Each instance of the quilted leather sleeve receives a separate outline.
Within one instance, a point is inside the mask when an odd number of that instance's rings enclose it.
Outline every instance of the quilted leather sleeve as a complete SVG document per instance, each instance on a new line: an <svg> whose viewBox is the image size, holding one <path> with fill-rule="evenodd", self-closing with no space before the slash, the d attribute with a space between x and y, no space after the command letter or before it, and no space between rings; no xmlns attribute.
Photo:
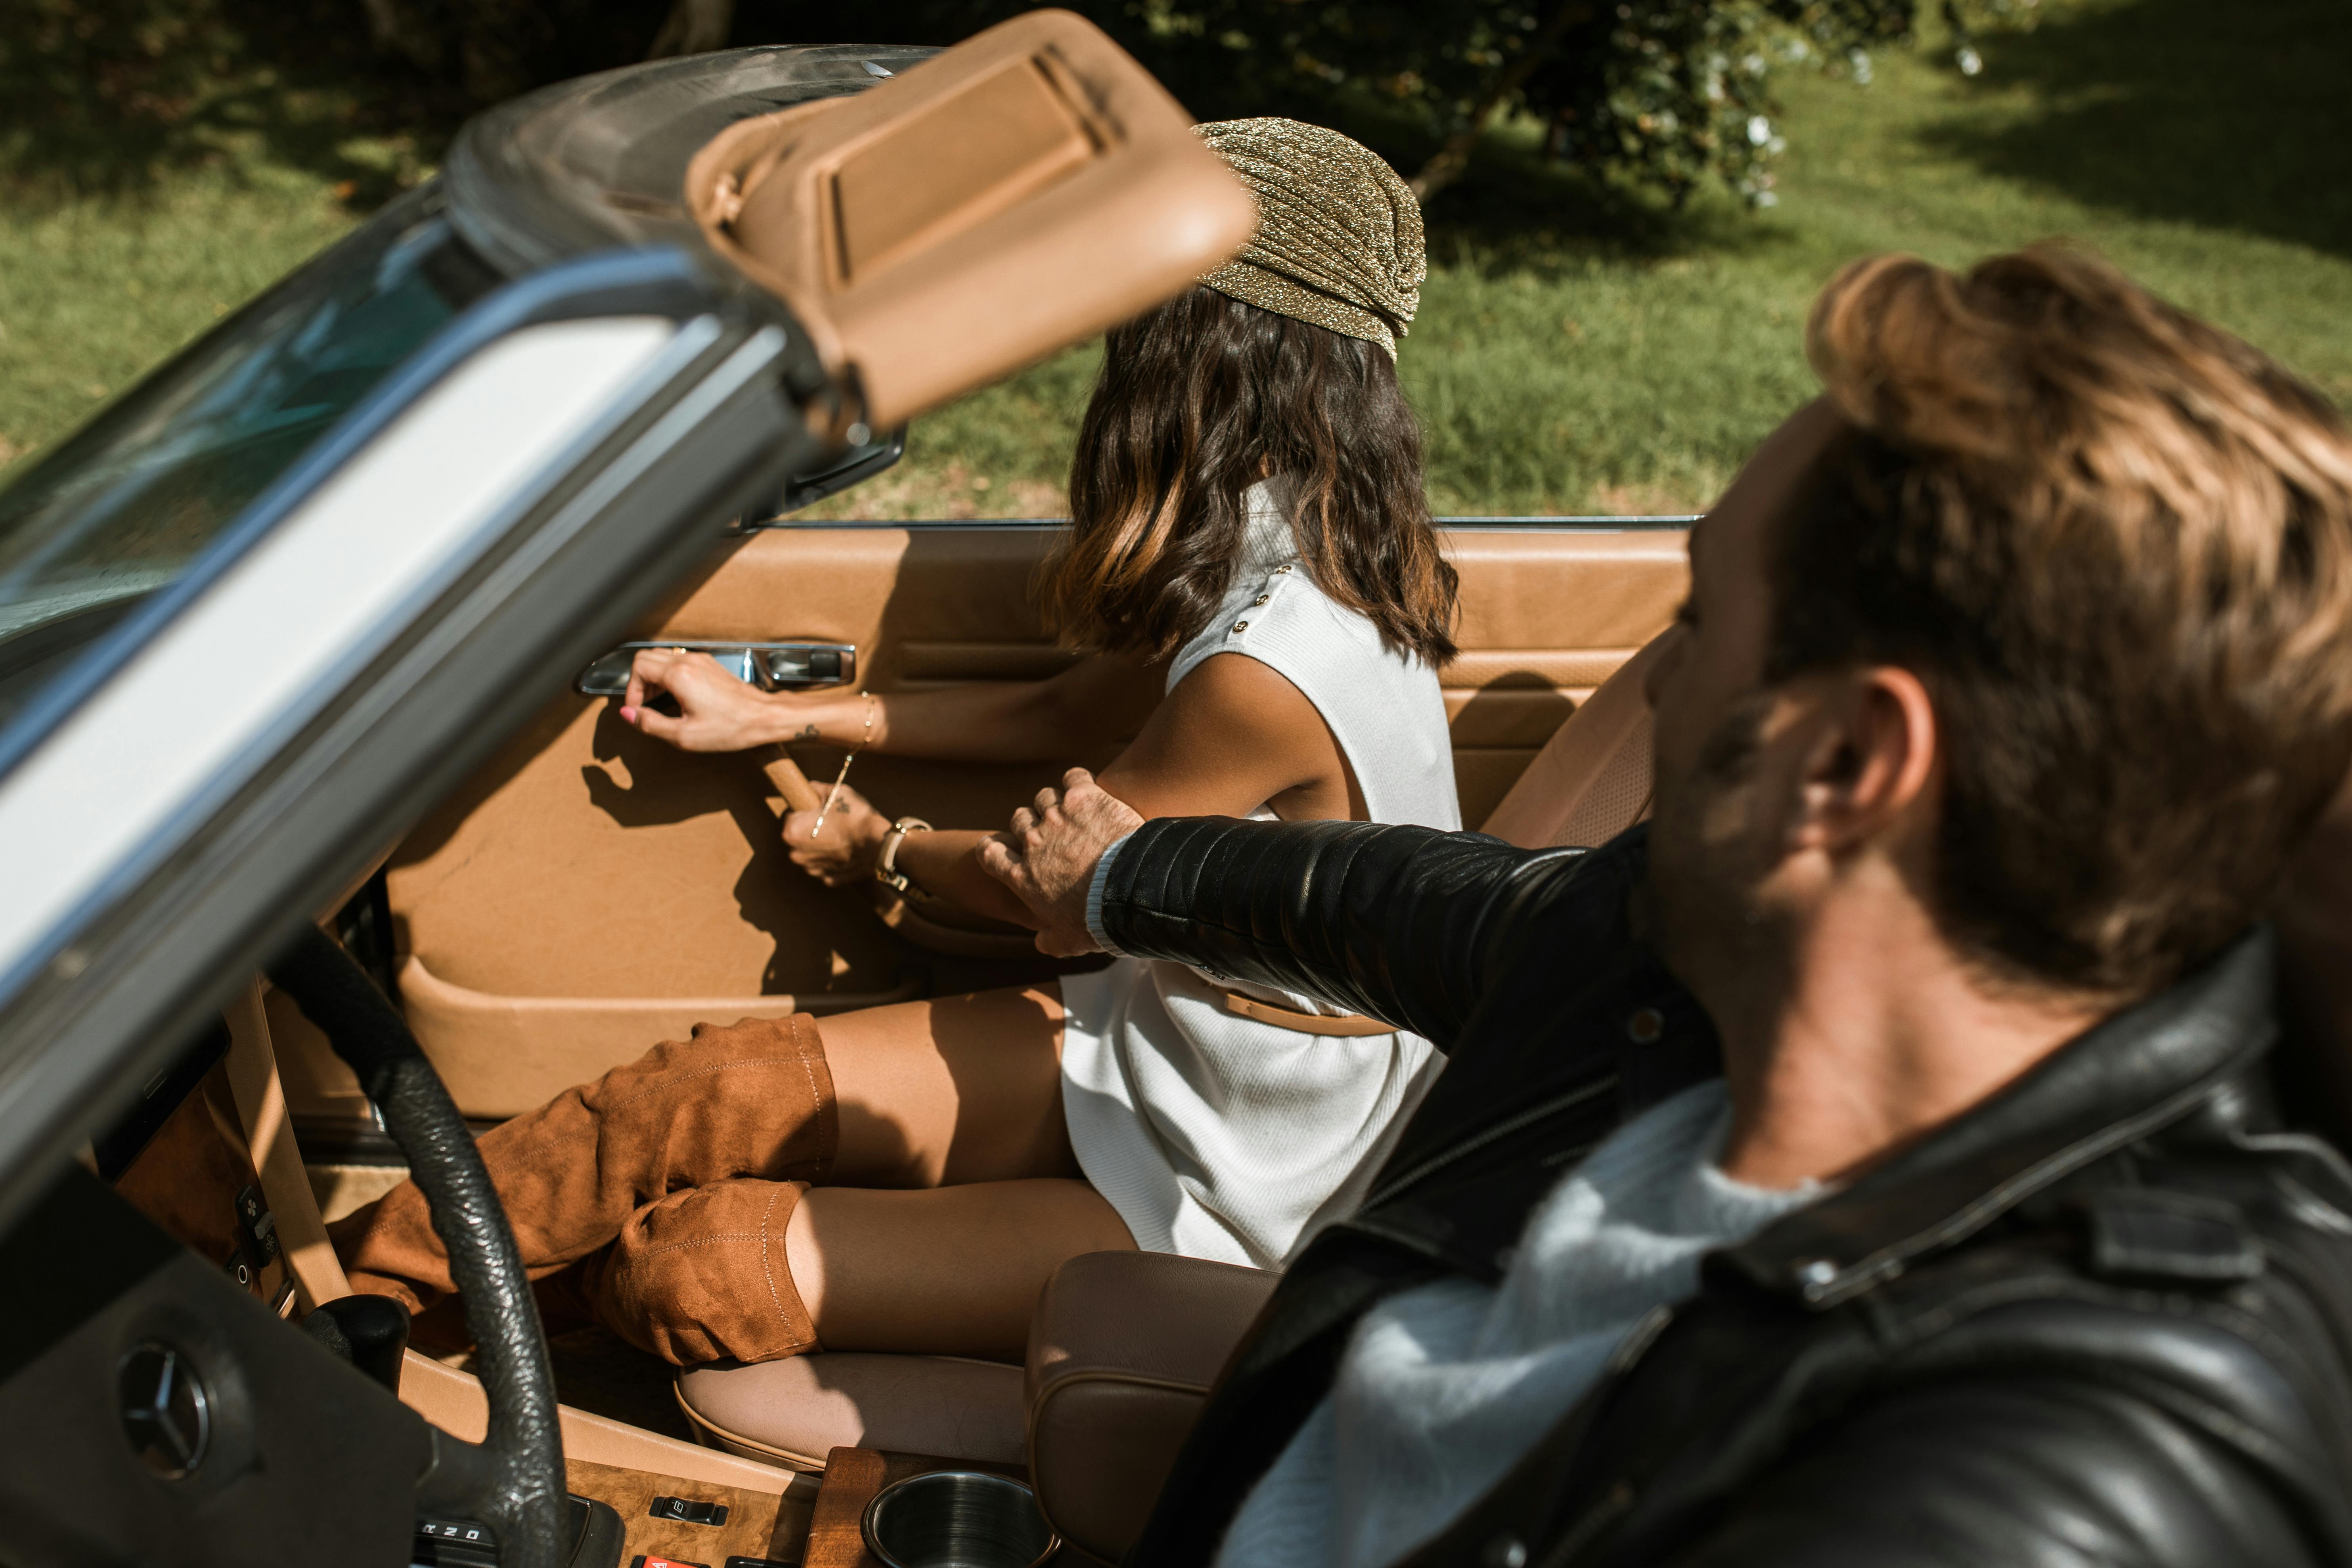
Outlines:
<svg viewBox="0 0 2352 1568"><path fill-rule="evenodd" d="M2021 1564L2095 1563L2104 1568L2190 1568L2194 1565L2263 1564L2266 1568L2317 1568L2331 1559L2299 1526L2293 1509L2240 1453L2149 1402L2097 1383L2052 1376L1950 1384L1916 1390L1843 1421L1822 1443L1794 1449L1790 1461L1757 1479L1700 1543L1667 1559L1672 1568L2018 1568Z"/></svg>
<svg viewBox="0 0 2352 1568"><path fill-rule="evenodd" d="M1127 840L1106 879L1102 908L1105 931L1128 954L1182 962L1221 975L1317 995L1342 1007L1399 1025L1447 1049L1482 992L1494 943L1529 877L1569 865L1577 851L1526 851L1481 835L1355 823L1272 823L1218 818L1151 820Z"/></svg>

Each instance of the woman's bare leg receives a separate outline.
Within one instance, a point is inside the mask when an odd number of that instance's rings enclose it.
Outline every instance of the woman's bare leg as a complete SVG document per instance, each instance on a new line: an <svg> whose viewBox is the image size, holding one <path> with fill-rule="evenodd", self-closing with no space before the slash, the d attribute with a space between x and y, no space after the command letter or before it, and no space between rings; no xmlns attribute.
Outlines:
<svg viewBox="0 0 2352 1568"><path fill-rule="evenodd" d="M761 1179L751 1173L660 1196L629 1216L614 1245L585 1267L583 1283L599 1318L635 1343L683 1364L725 1358L761 1360L818 1347L1019 1356L1038 1291L1059 1263L1085 1252L1133 1247L1115 1210L1078 1176L1061 1111L1059 1061L1063 1014L1055 989L1003 990L864 1010L817 1021L836 1107L837 1149L827 1184Z"/></svg>
<svg viewBox="0 0 2352 1568"><path fill-rule="evenodd" d="M1058 987L1049 984L862 1009L817 1019L838 1108L839 1142L830 1183L845 1187L922 1188L1078 1174L1063 1119L1059 1064L1063 1016Z"/></svg>
<svg viewBox="0 0 2352 1568"><path fill-rule="evenodd" d="M1062 1261L1088 1251L1133 1248L1133 1241L1112 1206L1078 1177L1061 1110L1059 1060L1063 1011L1055 987L907 1004L829 1017L820 1023L840 1107L840 1146L832 1185L804 1194L786 1226L789 1269L821 1342L830 1349L1019 1356L1038 1290Z"/></svg>
<svg viewBox="0 0 2352 1568"><path fill-rule="evenodd" d="M1082 1179L1049 1178L984 1183L913 1191L832 1187L807 1192L788 1222L786 1249L791 1274L820 1342L828 1350L915 1352L1019 1359L1025 1349L1033 1310L1045 1280L1064 1261L1087 1252L1133 1249L1134 1242L1112 1205Z"/></svg>

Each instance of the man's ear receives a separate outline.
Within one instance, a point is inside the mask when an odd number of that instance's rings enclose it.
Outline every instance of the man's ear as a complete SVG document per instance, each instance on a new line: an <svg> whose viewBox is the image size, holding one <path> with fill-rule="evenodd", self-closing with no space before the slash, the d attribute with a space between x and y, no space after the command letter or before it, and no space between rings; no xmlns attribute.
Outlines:
<svg viewBox="0 0 2352 1568"><path fill-rule="evenodd" d="M1788 847L1841 851L1884 834L1909 816L1928 789L1938 761L1940 734L1929 693L1915 673L1900 667L1872 665L1822 679L1808 731Z"/></svg>

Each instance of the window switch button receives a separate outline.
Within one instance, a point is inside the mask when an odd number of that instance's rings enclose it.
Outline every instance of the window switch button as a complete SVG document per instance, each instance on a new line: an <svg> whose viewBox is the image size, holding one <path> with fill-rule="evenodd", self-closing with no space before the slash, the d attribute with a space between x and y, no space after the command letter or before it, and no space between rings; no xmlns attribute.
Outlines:
<svg viewBox="0 0 2352 1568"><path fill-rule="evenodd" d="M659 1495L653 1500L649 1510L650 1517L662 1520L713 1526L723 1526L730 1513L726 1504Z"/></svg>

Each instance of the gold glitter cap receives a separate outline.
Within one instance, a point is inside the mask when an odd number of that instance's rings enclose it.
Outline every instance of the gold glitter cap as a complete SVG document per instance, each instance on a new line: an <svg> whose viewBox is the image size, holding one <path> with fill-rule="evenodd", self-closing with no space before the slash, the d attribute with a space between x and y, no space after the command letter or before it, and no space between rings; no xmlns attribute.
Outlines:
<svg viewBox="0 0 2352 1568"><path fill-rule="evenodd" d="M1336 131L1283 118L1262 117L1197 124L1193 131L1238 176L1258 203L1259 225L1252 240L1234 259L1198 281L1232 298L1346 335L1378 342L1393 357L1414 315L1426 269L1422 216L1413 193L1377 154Z"/></svg>

